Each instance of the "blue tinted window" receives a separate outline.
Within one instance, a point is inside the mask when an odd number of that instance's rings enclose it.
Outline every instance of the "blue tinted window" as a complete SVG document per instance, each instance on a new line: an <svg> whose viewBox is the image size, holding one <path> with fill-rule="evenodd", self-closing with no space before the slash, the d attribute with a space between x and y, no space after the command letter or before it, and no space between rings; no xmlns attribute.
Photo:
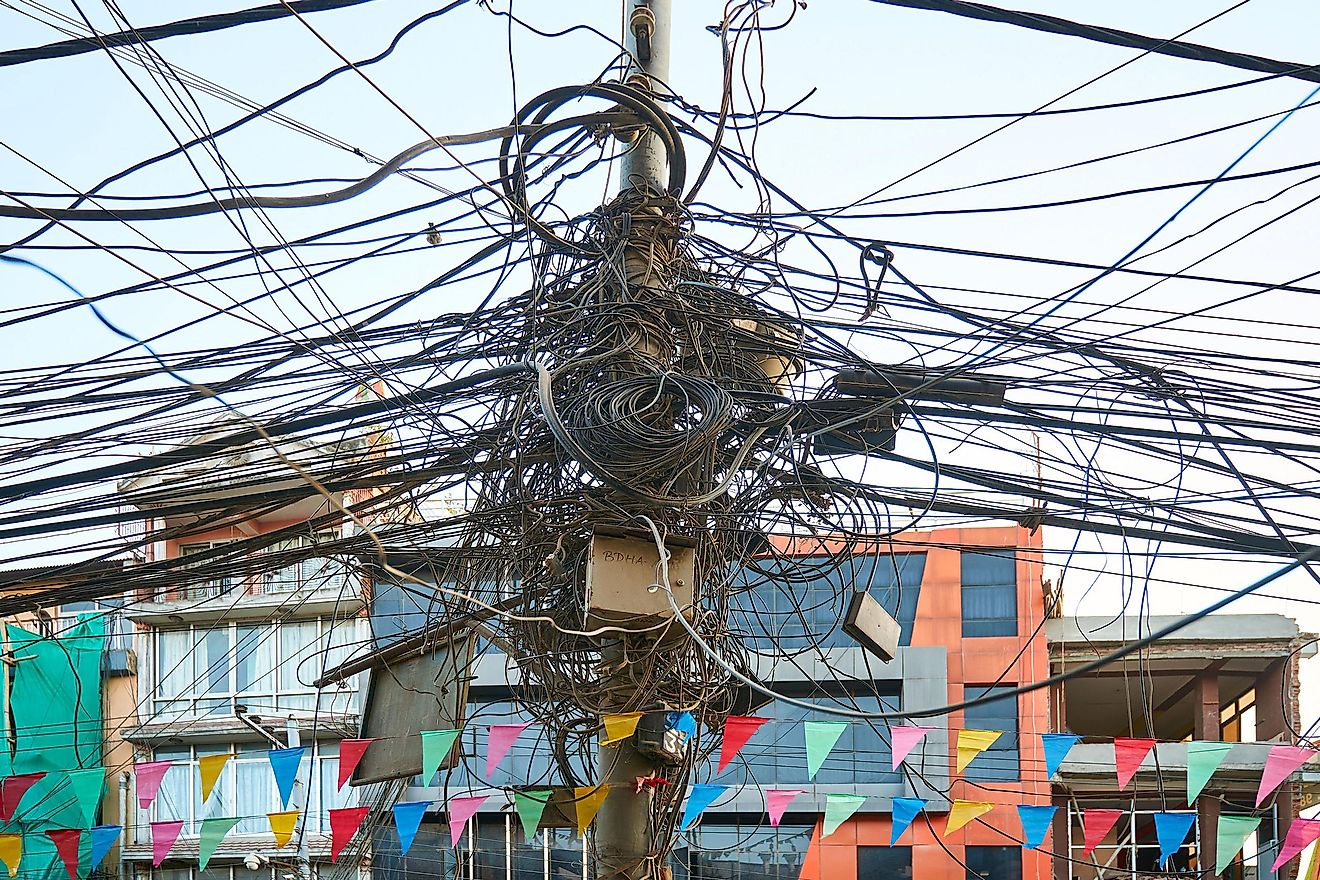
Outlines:
<svg viewBox="0 0 1320 880"><path fill-rule="evenodd" d="M868 591L901 625L900 645L909 645L927 554L918 552L833 558L824 556L786 557L762 560L738 573L733 580L734 596L733 622L753 648L805 648L815 644L825 647L856 647L856 643L839 629L853 592Z"/></svg>
<svg viewBox="0 0 1320 880"><path fill-rule="evenodd" d="M1004 732L990 748L976 757L963 772L967 780L982 781L1019 780L1018 721L1017 712L1018 706L1016 697L1011 697L972 707L964 710L964 727L971 729L999 730ZM1013 687L994 687L984 688L966 687L964 692L967 699L974 699L984 695L1010 691Z"/></svg>
<svg viewBox="0 0 1320 880"><path fill-rule="evenodd" d="M962 635L968 637L1016 636L1018 632L1016 577L1016 563L1014 550L985 552L962 552L961 560Z"/></svg>
<svg viewBox="0 0 1320 880"><path fill-rule="evenodd" d="M670 860L676 880L795 880L800 876L807 849L815 826L784 823L776 828L760 822L741 824L716 824L718 817L711 816L681 836Z"/></svg>
<svg viewBox="0 0 1320 880"><path fill-rule="evenodd" d="M774 702L756 711L758 716L771 719L760 727L723 774L715 775L719 750L715 750L708 769L715 782L734 786L770 784L800 786L812 781L819 784L879 784L900 782L902 773L892 770L888 731L884 722L850 721L813 781L807 777L803 720L839 720L782 702ZM835 704L870 712L899 710L901 700L897 695L828 697Z"/></svg>
<svg viewBox="0 0 1320 880"><path fill-rule="evenodd" d="M858 878L887 878L887 880L909 880L913 877L911 846L859 846L857 850Z"/></svg>

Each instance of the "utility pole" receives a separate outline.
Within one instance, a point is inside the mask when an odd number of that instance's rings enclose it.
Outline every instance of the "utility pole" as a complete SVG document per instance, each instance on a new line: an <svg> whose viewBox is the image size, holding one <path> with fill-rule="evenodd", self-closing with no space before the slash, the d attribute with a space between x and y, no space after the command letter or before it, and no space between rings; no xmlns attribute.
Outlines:
<svg viewBox="0 0 1320 880"><path fill-rule="evenodd" d="M651 822L651 795L648 791L633 793L637 778L655 776L655 763L639 752L632 737L610 745L598 745L598 780L613 789L597 815L595 827L596 876L602 880L657 880L667 875L666 869L647 858L655 850ZM671 13L670 0L623 0L626 26L625 45L633 61L625 82L648 93L656 93L655 82L668 80ZM635 188L651 193L663 193L667 177L666 153L656 134L645 129L622 163L621 193ZM620 683L629 679L629 636L622 634L602 644L602 666L615 669ZM625 253L625 271L630 283L645 285L652 273L637 250L629 247Z"/></svg>
<svg viewBox="0 0 1320 880"><path fill-rule="evenodd" d="M296 858L298 877L302 880L310 880L311 876L309 845L306 832L307 812L307 786L303 781L301 772L297 772L290 807L302 811L302 822L298 830L298 846ZM286 740L289 748L295 748L301 745L300 729L297 717L289 714L286 723ZM310 764L314 774L316 765L315 745L314 743Z"/></svg>

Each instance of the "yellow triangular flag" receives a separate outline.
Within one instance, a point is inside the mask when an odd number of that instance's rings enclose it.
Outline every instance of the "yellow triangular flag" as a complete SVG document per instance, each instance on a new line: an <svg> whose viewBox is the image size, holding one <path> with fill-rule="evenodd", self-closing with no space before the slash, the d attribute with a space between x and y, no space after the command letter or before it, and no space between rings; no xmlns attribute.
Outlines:
<svg viewBox="0 0 1320 880"><path fill-rule="evenodd" d="M959 800L955 800L949 811L943 836L947 836L967 824L974 819L991 811L995 805L991 802L975 802Z"/></svg>
<svg viewBox="0 0 1320 880"><path fill-rule="evenodd" d="M201 782L201 798L204 803L209 798L220 775L227 762L234 756L230 753L202 756L198 759Z"/></svg>
<svg viewBox="0 0 1320 880"><path fill-rule="evenodd" d="M611 744L628 738L633 735L644 713L637 712L601 716L605 731L605 738L601 740L601 744Z"/></svg>
<svg viewBox="0 0 1320 880"><path fill-rule="evenodd" d="M1003 731L964 729L958 731L956 751L956 770L960 774L973 759L991 746L1003 733Z"/></svg>
<svg viewBox="0 0 1320 880"><path fill-rule="evenodd" d="M20 834L0 834L0 861L7 867L10 878L17 877L22 851L22 838Z"/></svg>
<svg viewBox="0 0 1320 880"><path fill-rule="evenodd" d="M607 785L602 784L595 786L578 787L574 789L575 809L579 836L584 835L609 793L609 789Z"/></svg>
<svg viewBox="0 0 1320 880"><path fill-rule="evenodd" d="M301 812L297 810L268 813L267 815L272 832L274 836L277 848L281 848L287 845L290 841Z"/></svg>

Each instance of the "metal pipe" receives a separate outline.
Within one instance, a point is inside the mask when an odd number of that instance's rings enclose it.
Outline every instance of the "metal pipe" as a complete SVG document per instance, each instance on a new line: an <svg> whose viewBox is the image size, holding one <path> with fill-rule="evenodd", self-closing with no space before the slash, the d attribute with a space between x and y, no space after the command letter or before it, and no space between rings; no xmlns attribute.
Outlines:
<svg viewBox="0 0 1320 880"><path fill-rule="evenodd" d="M669 77L670 61L671 0L624 0L626 29L625 46L632 59L626 82L649 94L662 93ZM658 193L665 190L667 182L666 153L656 134L646 131L623 158L621 188L644 187Z"/></svg>

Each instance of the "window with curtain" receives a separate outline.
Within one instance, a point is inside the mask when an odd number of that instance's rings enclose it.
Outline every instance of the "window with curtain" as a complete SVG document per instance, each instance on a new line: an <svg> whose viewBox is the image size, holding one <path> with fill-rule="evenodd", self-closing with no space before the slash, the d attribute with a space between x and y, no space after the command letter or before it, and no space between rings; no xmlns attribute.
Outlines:
<svg viewBox="0 0 1320 880"><path fill-rule="evenodd" d="M1020 778L1019 761L1018 700L1014 696L988 703L970 707L964 711L964 728L1004 731L993 745L974 759L964 771L964 777L969 780L980 781L995 781L1016 780ZM965 698L972 699L1013 690L1012 686L984 687L966 686L964 690Z"/></svg>
<svg viewBox="0 0 1320 880"><path fill-rule="evenodd" d="M151 636L154 653L153 721L170 720L189 715L232 714L237 702L257 713L315 710L318 693L310 685L325 669L346 659L362 647L364 622L359 618L315 619L257 624L201 624L187 629L155 630ZM320 710L346 714L357 711L358 680L355 676L343 686L322 690Z"/></svg>
<svg viewBox="0 0 1320 880"><path fill-rule="evenodd" d="M1016 575L1016 556L1012 549L979 552L964 551L961 555L962 636L967 637L997 637L1018 635L1018 621Z"/></svg>

